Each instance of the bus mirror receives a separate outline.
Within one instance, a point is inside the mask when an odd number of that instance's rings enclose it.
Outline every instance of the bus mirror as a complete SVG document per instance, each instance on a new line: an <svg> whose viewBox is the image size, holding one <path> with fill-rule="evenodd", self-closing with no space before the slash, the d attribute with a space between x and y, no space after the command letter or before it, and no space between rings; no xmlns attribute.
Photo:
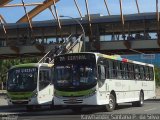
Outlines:
<svg viewBox="0 0 160 120"><path fill-rule="evenodd" d="M96 77L93 78L97 81L99 79Z"/></svg>
<svg viewBox="0 0 160 120"><path fill-rule="evenodd" d="M88 72L92 71L92 69L90 68L85 68L85 71Z"/></svg>

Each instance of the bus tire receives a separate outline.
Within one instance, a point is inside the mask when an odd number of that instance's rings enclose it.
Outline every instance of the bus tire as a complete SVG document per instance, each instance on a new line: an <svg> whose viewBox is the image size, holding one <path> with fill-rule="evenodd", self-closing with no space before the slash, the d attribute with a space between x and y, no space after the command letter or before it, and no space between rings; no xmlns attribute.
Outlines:
<svg viewBox="0 0 160 120"><path fill-rule="evenodd" d="M27 111L33 111L33 106L31 105L27 105L26 108Z"/></svg>
<svg viewBox="0 0 160 120"><path fill-rule="evenodd" d="M54 104L54 100L52 100L52 103L50 105L50 109L54 109L55 108Z"/></svg>
<svg viewBox="0 0 160 120"><path fill-rule="evenodd" d="M143 92L140 92L139 101L138 100L137 105L138 107L142 107L144 104L144 96Z"/></svg>
<svg viewBox="0 0 160 120"><path fill-rule="evenodd" d="M107 112L111 112L115 109L116 105L116 100L114 95L110 94L109 99L109 104L106 105L105 108Z"/></svg>
<svg viewBox="0 0 160 120"><path fill-rule="evenodd" d="M116 104L115 108L116 110L119 106L116 102Z"/></svg>
<svg viewBox="0 0 160 120"><path fill-rule="evenodd" d="M139 97L139 101L134 102L133 101L132 106L137 107L142 107L144 104L144 95L142 91L141 90Z"/></svg>

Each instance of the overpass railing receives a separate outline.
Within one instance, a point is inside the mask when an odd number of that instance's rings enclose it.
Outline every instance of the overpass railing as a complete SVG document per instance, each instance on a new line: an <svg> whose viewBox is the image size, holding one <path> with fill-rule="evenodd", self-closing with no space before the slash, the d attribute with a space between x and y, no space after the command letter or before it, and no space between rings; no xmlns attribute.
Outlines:
<svg viewBox="0 0 160 120"><path fill-rule="evenodd" d="M64 47L63 45L63 47L59 53L57 55L68 53L74 50L75 46L80 43L81 39L83 38L83 34L81 34L78 38L74 39L72 38L75 36L71 37L70 38L66 44ZM54 59L53 58L51 62L48 63L54 63Z"/></svg>
<svg viewBox="0 0 160 120"><path fill-rule="evenodd" d="M68 53L73 50L76 45L76 44L80 42L83 36L83 34L79 35L77 39L74 35L71 34L65 41L62 41L64 42L60 45L54 47L56 48L54 48L45 54L44 57L37 63L54 63L54 57L58 55Z"/></svg>
<svg viewBox="0 0 160 120"><path fill-rule="evenodd" d="M63 43L61 45L55 46L56 47L52 49L48 52L40 59L38 63L45 63L47 58L51 56L51 54L56 53L54 52L58 51L59 48L63 46L66 42L67 41L68 41L72 35L73 34L69 35L69 36L66 40L66 41L63 41Z"/></svg>

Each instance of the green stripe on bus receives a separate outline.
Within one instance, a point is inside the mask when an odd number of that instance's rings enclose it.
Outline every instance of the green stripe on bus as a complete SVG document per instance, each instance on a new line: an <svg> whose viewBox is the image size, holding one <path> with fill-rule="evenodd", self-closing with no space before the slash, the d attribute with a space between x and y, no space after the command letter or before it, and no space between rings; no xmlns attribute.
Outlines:
<svg viewBox="0 0 160 120"><path fill-rule="evenodd" d="M22 99L26 99L31 97L33 93L34 92L8 92L7 95L12 99L16 100L17 98L17 100Z"/></svg>
<svg viewBox="0 0 160 120"><path fill-rule="evenodd" d="M26 63L28 64L23 64L15 65L14 68L21 67L37 67L39 65L36 63Z"/></svg>

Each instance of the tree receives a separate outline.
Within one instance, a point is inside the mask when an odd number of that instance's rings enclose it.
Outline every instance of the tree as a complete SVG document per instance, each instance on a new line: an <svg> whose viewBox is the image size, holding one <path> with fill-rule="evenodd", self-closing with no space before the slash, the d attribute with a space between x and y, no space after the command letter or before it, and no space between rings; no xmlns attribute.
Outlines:
<svg viewBox="0 0 160 120"><path fill-rule="evenodd" d="M155 66L155 75L156 85L157 87L160 86L160 67Z"/></svg>
<svg viewBox="0 0 160 120"><path fill-rule="evenodd" d="M14 59L0 60L0 83L7 81L6 80L7 71L13 66L15 65L27 63L37 63L39 59L40 58L24 58L22 59Z"/></svg>

